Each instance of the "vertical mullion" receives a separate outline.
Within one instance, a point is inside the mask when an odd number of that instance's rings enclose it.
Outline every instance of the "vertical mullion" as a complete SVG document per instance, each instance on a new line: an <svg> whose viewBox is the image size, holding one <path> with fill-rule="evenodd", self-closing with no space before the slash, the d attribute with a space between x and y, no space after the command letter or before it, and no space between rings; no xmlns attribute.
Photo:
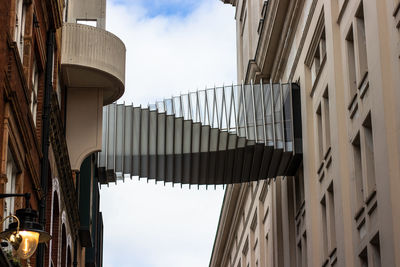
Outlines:
<svg viewBox="0 0 400 267"><path fill-rule="evenodd" d="M282 140L283 150L286 151L285 134L284 117L284 111L283 94L283 90L282 83L280 80L279 86L280 90L280 94L281 110L280 109L281 117L281 124L282 136Z"/></svg>
<svg viewBox="0 0 400 267"><path fill-rule="evenodd" d="M254 130L256 144L258 141L258 132L256 122L256 114L255 107L254 90L253 82L251 79L251 91L252 97L253 113L253 118Z"/></svg>
<svg viewBox="0 0 400 267"><path fill-rule="evenodd" d="M262 113L263 127L264 144L267 144L266 127L265 109L265 107L263 87L262 78L260 81L260 90L262 106Z"/></svg>
<svg viewBox="0 0 400 267"><path fill-rule="evenodd" d="M271 101L271 112L272 122L273 142L275 148L276 146L276 140L275 123L275 110L274 95L273 88L272 79L270 79L270 83Z"/></svg>

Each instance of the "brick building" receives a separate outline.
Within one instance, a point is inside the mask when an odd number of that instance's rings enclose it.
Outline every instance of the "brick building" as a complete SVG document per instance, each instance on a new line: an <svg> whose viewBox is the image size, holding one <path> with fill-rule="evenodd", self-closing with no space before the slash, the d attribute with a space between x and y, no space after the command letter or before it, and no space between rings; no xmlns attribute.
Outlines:
<svg viewBox="0 0 400 267"><path fill-rule="evenodd" d="M12 0L0 2L0 107L0 193L31 193L31 207L39 213L39 222L45 225L45 230L52 235L52 239L38 248L37 252L30 260L31 266L102 266L102 216L99 210L99 189L97 180L95 152L101 149L101 132L102 106L117 100L124 92L125 47L119 39L105 30L105 1L21 0ZM1 219L17 210L25 206L22 198L7 198L0 202ZM12 249L6 247L0 250L0 262L8 264L4 255ZM101 60L108 57L118 61L109 60L107 65ZM2 229L7 228L9 221L2 224ZM98 52L93 54L91 48ZM22 260L23 265L29 264Z"/></svg>

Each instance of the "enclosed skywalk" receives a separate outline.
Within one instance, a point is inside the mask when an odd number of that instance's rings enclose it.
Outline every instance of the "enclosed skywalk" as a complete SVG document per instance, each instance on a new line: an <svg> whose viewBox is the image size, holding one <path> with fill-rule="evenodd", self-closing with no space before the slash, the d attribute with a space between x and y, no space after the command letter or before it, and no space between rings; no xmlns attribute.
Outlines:
<svg viewBox="0 0 400 267"><path fill-rule="evenodd" d="M300 101L300 89L297 84L261 84L234 85L202 90L165 99L145 108L115 103L103 108L103 121L102 150L98 156L98 171L100 183L106 184L134 176L160 181L193 185L214 185L240 183L277 177L294 175L301 161L302 151Z"/></svg>

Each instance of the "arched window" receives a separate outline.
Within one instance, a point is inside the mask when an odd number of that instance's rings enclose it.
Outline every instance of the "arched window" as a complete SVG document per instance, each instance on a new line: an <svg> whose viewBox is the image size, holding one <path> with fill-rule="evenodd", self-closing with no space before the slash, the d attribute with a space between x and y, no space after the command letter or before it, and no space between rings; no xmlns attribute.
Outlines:
<svg viewBox="0 0 400 267"><path fill-rule="evenodd" d="M62 232L61 249L61 267L65 267L66 265L66 258L67 248L66 231L65 224L62 224Z"/></svg>
<svg viewBox="0 0 400 267"><path fill-rule="evenodd" d="M57 266L58 252L58 247L59 241L58 243L59 233L59 204L58 195L56 191L55 191L53 195L53 216L52 229L51 233L52 233L51 257L53 264L53 266Z"/></svg>
<svg viewBox="0 0 400 267"><path fill-rule="evenodd" d="M68 244L67 255L67 267L71 267L72 265L72 260L71 249L69 245Z"/></svg>

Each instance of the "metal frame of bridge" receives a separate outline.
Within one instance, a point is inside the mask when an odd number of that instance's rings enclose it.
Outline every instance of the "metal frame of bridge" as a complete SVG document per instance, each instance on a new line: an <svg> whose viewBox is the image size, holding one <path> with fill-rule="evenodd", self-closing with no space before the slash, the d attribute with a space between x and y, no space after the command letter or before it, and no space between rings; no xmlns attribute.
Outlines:
<svg viewBox="0 0 400 267"><path fill-rule="evenodd" d="M221 185L248 182L277 177L294 175L302 159L302 149L300 95L300 89L297 84L287 83L264 83L259 84L233 85L201 90L165 99L145 108L115 103L103 108L103 135L102 150L98 156L98 171L100 184L106 184L134 176L142 177L158 181L194 185Z"/></svg>

